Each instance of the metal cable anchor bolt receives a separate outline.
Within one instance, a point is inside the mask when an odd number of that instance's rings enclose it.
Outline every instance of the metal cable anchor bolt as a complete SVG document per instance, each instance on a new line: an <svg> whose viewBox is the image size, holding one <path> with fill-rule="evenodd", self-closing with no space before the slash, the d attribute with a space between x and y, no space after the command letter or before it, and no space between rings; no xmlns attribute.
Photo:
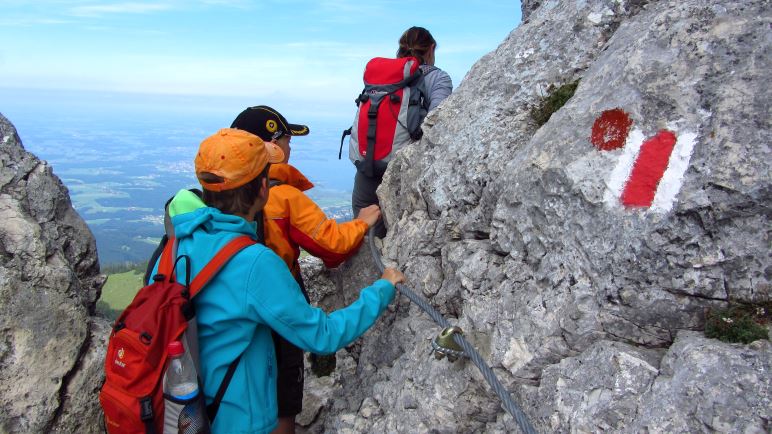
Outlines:
<svg viewBox="0 0 772 434"><path fill-rule="evenodd" d="M439 334L431 343L433 352L437 360L441 360L442 358L447 356L448 362L453 362L462 357L466 355L465 354L461 346L454 341L453 336L455 334L463 335L463 332L461 328L457 326L452 326L444 329Z"/></svg>

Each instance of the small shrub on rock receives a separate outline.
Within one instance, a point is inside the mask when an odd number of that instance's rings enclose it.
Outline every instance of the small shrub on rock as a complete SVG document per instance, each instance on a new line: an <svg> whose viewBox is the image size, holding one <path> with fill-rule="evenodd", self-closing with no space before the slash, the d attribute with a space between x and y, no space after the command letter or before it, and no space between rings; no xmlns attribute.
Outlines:
<svg viewBox="0 0 772 434"><path fill-rule="evenodd" d="M547 88L547 96L542 97L538 105L530 108L530 113L532 118L536 123L539 128L548 121L553 113L560 109L574 94L579 83L578 80L571 83L564 84L558 87L551 85Z"/></svg>
<svg viewBox="0 0 772 434"><path fill-rule="evenodd" d="M707 313L705 333L706 337L718 339L725 342L740 343L747 344L760 339L769 339L769 332L766 326L769 322L771 302L761 304L747 305L731 305L727 308L711 310Z"/></svg>

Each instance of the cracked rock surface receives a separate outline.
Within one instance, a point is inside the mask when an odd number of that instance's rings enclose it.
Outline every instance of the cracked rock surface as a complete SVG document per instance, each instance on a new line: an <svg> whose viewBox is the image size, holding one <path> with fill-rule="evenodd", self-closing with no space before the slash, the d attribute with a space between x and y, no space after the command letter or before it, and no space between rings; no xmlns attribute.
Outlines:
<svg viewBox="0 0 772 434"><path fill-rule="evenodd" d="M380 248L386 263L402 268L411 286L451 322L461 327L539 432L697 432L764 433L772 429L771 377L772 349L768 341L732 345L703 337L706 310L728 304L768 302L772 275L771 225L769 81L772 13L768 1L523 0L523 23L495 50L478 61L452 95L426 118L423 139L401 150L390 164L379 193L390 232ZM25 152L11 123L0 118L0 432L100 432L96 391L101 383L107 323L92 316L102 283L93 237L71 206L66 190L46 163ZM333 374L319 378L307 371L305 412L298 419L303 433L342 432L518 432L517 426L471 362L437 360L428 353L440 327L401 295L372 329L352 345L338 352ZM666 129L694 146L674 154L686 164L671 201L663 207L626 208L614 194L616 167L625 155L625 149L599 150L591 141L593 124L605 110L623 110L633 123L631 137L649 138ZM378 277L366 244L357 256L336 270L324 270L317 261L304 261L304 273L313 301L328 311L352 302L360 289ZM529 114L553 88L578 81L576 92L545 124L538 127Z"/></svg>
<svg viewBox="0 0 772 434"><path fill-rule="evenodd" d="M382 249L385 261L401 266L415 291L425 296L450 322L460 326L540 432L769 432L772 421L769 366L772 355L768 341L738 346L704 338L705 310L728 304L768 302L772 275L770 240L770 131L768 71L772 69L772 10L767 1L554 1L523 2L525 20L498 48L478 61L452 95L425 119L423 139L403 149L391 163L379 192L389 231ZM333 400L308 431L375 432L517 432L517 427L471 362L435 361L429 354L429 341L441 331L430 318L402 297L375 327L341 356L356 360L355 375L342 376ZM688 161L671 204L664 207L628 208L610 194L615 168L625 150L602 151L591 142L593 124L605 110L624 110L640 138L648 138L665 129L694 144L692 150L678 156ZM575 94L540 127L531 118L530 112L552 88L579 80ZM342 287L351 292L376 277L344 274ZM365 250L352 263L352 271L363 269Z"/></svg>
<svg viewBox="0 0 772 434"><path fill-rule="evenodd" d="M47 163L24 150L15 129L7 119L0 115L0 268L0 404L0 432L99 432L101 426L95 391L101 385L104 354L105 321L91 317L104 280L99 272L95 241L85 223L73 209L66 189Z"/></svg>

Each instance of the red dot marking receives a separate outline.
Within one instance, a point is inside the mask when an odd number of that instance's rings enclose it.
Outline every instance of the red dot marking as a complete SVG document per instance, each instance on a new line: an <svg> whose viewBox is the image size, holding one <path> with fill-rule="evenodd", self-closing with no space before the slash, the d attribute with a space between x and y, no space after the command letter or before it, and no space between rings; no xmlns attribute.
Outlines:
<svg viewBox="0 0 772 434"><path fill-rule="evenodd" d="M617 108L604 111L595 121L592 127L591 140L594 146L601 150L613 150L623 147L628 135L630 128L633 123L628 114L621 109Z"/></svg>
<svg viewBox="0 0 772 434"><path fill-rule="evenodd" d="M676 142L676 136L672 131L662 130L656 135L643 143L620 198L623 205L630 207L651 207L659 183L667 167L672 152Z"/></svg>

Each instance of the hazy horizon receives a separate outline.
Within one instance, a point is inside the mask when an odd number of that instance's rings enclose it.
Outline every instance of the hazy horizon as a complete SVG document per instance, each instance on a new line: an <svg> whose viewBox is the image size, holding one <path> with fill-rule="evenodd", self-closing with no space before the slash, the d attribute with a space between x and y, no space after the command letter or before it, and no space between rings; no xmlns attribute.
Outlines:
<svg viewBox="0 0 772 434"><path fill-rule="evenodd" d="M8 0L0 3L0 40L11 41L0 47L0 86L16 89L52 89L149 94L192 95L261 99L288 106L300 105L345 107L361 89L362 71L367 60L376 56L393 57L398 47L398 40L403 31L414 25L426 27L437 41L436 65L448 72L456 87L476 61L496 48L521 21L519 1L487 0L464 1L458 0L411 2L404 0L375 0L365 3L353 0L305 0L252 2L245 0L135 0L128 2L121 0L42 0L35 2Z"/></svg>
<svg viewBox="0 0 772 434"><path fill-rule="evenodd" d="M178 189L197 186L192 173L192 156L201 140L229 123L245 107L266 103L283 113L290 122L310 125L311 135L293 140L293 161L318 186L309 194L328 211L342 216L348 205L354 169L347 159L337 160L341 131L351 125L355 111L354 100L362 88L362 71L371 57L394 57L401 32L412 26L426 27L437 41L436 65L449 73L456 89L477 60L496 49L520 22L520 1L491 0L410 2L405 0L324 0L320 1L176 0L42 0L35 2L8 0L0 3L0 62L0 112L15 125L25 148L50 164L68 188L75 207L94 232L103 265L124 260L143 261L162 231L159 221L164 201Z"/></svg>
<svg viewBox="0 0 772 434"><path fill-rule="evenodd" d="M42 91L30 100L7 100L0 112L14 124L25 149L48 163L67 188L74 207L95 235L101 265L146 261L163 233L162 220L164 202L179 189L199 187L193 173L193 157L201 140L226 126L245 107L230 99L164 96L155 95L150 98L95 92L56 92ZM350 218L350 197L354 168L345 156L341 161L337 158L341 131L349 126L353 118L353 103L351 116L340 116L336 119L320 117L315 119L287 116L290 122L309 124L311 135L293 139L292 162L317 185L308 193L330 217L344 220ZM44 105L37 98L45 99Z"/></svg>

